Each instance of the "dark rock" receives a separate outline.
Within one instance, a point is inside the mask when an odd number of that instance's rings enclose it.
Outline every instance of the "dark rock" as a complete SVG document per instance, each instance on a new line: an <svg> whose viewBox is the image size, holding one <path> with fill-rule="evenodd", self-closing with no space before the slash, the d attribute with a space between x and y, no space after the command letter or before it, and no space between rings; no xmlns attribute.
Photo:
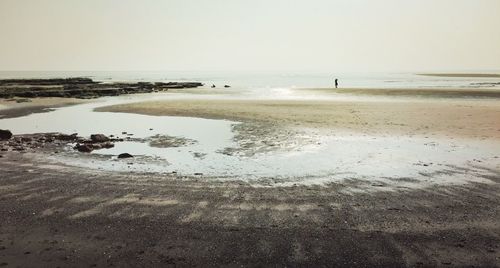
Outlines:
<svg viewBox="0 0 500 268"><path fill-rule="evenodd" d="M74 148L80 152L84 152L88 153L92 152L94 148L93 147L91 144L77 144Z"/></svg>
<svg viewBox="0 0 500 268"><path fill-rule="evenodd" d="M4 130L0 129L0 140L9 140L12 136L12 132L9 130Z"/></svg>
<svg viewBox="0 0 500 268"><path fill-rule="evenodd" d="M195 176L199 176L203 175L203 173L194 173Z"/></svg>
<svg viewBox="0 0 500 268"><path fill-rule="evenodd" d="M60 134L55 137L55 139L63 141L73 141L77 139L78 138L77 136L78 134L76 133L74 133L70 135L64 134Z"/></svg>
<svg viewBox="0 0 500 268"><path fill-rule="evenodd" d="M226 88L230 88L230 86L228 85L223 86Z"/></svg>
<svg viewBox="0 0 500 268"><path fill-rule="evenodd" d="M92 142L108 142L110 139L106 136L102 134L92 134L90 138L91 138Z"/></svg>
<svg viewBox="0 0 500 268"><path fill-rule="evenodd" d="M106 142L106 143L101 144L101 147L106 149L111 148L115 147L114 146L114 144L110 142Z"/></svg>
<svg viewBox="0 0 500 268"><path fill-rule="evenodd" d="M121 153L123 154L119 154L118 157L119 159L128 158L133 158L134 156L128 153Z"/></svg>

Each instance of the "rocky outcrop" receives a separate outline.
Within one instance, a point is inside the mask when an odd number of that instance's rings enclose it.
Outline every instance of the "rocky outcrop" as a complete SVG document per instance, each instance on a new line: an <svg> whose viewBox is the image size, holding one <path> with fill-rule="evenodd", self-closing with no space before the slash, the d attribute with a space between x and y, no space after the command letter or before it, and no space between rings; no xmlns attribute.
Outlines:
<svg viewBox="0 0 500 268"><path fill-rule="evenodd" d="M95 98L103 96L116 96L125 94L146 93L156 92L176 88L195 88L203 85L202 83L194 82L170 82L166 83L160 82L155 83L147 82L125 83L108 83L96 82L88 78L68 78L64 79L8 79L0 80L0 98L9 98L18 97L23 98L46 97L62 97L85 98Z"/></svg>
<svg viewBox="0 0 500 268"><path fill-rule="evenodd" d="M0 86L17 85L33 85L50 86L65 85L69 85L73 84L73 85L96 84L93 80L89 78L76 77L74 78L65 78L43 79L6 79L0 80Z"/></svg>
<svg viewBox="0 0 500 268"><path fill-rule="evenodd" d="M175 89L190 88L194 88L198 87L203 86L203 84L198 82L181 82L183 83L177 82L170 82L166 83L160 82L156 82L158 83L154 83L154 85L155 89L159 90L164 89Z"/></svg>
<svg viewBox="0 0 500 268"><path fill-rule="evenodd" d="M0 140L7 140L11 139L12 135L12 132L9 130L1 130L0 128Z"/></svg>

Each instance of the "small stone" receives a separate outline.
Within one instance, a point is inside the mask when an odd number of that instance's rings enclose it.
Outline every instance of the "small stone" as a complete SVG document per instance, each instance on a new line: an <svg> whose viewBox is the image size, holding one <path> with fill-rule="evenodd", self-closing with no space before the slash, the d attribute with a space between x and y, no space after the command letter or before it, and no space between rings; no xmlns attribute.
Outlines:
<svg viewBox="0 0 500 268"><path fill-rule="evenodd" d="M70 135L64 134L60 134L55 137L57 140L68 141L72 141L77 139L77 133L74 133ZM50 142L49 140L48 142Z"/></svg>
<svg viewBox="0 0 500 268"><path fill-rule="evenodd" d="M118 157L119 159L128 158L133 158L134 156L128 153L121 153L123 154L119 154Z"/></svg>
<svg viewBox="0 0 500 268"><path fill-rule="evenodd" d="M12 138L12 132L9 130L4 130L0 129L0 140L8 140Z"/></svg>
<svg viewBox="0 0 500 268"><path fill-rule="evenodd" d="M24 142L32 142L32 138L28 137L21 137L21 141Z"/></svg>

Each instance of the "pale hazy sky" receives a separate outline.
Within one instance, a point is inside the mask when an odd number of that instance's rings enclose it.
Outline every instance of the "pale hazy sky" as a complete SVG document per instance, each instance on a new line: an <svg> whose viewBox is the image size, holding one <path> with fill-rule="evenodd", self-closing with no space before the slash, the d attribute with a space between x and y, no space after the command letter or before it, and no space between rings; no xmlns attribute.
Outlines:
<svg viewBox="0 0 500 268"><path fill-rule="evenodd" d="M24 0L0 0L0 70L232 70L241 71L254 70L273 71L404 71L477 70L500 70L500 0L242 0Z"/></svg>

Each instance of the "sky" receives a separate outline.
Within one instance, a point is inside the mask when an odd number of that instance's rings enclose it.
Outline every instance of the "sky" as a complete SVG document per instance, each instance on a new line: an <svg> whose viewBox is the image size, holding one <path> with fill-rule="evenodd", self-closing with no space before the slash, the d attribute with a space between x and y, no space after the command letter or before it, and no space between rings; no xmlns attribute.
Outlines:
<svg viewBox="0 0 500 268"><path fill-rule="evenodd" d="M140 0L0 0L0 70L71 71L136 71L159 70L184 71L328 71L356 72L461 71L500 70L500 0L494 0Z"/></svg>

